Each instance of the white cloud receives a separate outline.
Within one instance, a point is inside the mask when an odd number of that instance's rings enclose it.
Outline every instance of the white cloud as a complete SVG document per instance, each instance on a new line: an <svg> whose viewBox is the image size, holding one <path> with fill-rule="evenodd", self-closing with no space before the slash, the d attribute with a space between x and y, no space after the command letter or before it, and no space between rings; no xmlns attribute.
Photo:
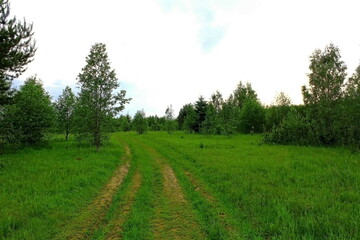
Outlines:
<svg viewBox="0 0 360 240"><path fill-rule="evenodd" d="M303 1L267 0L222 0L167 0L151 1L145 0L125 1L105 0L100 2L92 0L60 1L32 0L11 1L12 13L20 18L25 17L29 22L33 22L38 49L34 61L20 78L25 78L36 73L53 94L66 85L75 86L77 76L83 66L92 44L99 41L107 44L109 57L120 81L133 99L125 111L133 114L136 110L144 108L147 114L163 115L167 106L173 104L176 113L183 104L196 101L201 93L206 99L217 89L226 97L230 94L240 80L251 82L261 100L268 104L272 102L276 92L283 91L289 94L295 103L300 103L302 98L300 91L301 85L306 84L310 54L317 48L323 48L331 42L339 46L344 60L348 64L350 75L360 61L360 33L357 25L360 19L357 11L360 5L356 0L337 1L333 0Z"/></svg>

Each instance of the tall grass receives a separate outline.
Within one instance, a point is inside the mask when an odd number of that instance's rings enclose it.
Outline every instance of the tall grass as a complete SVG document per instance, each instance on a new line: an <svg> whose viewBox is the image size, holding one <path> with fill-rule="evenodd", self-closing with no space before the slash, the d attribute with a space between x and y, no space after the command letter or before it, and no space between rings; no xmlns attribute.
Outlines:
<svg viewBox="0 0 360 240"><path fill-rule="evenodd" d="M352 153L348 150L339 148L327 148L263 145L260 136L243 135L235 136L229 139L221 136L212 136L190 135L179 133L170 135L165 133L149 133L143 137L147 142L157 147L173 164L191 172L209 187L236 220L237 228L243 238L250 239L360 239L360 155Z"/></svg>
<svg viewBox="0 0 360 240"><path fill-rule="evenodd" d="M39 149L27 148L15 152L0 155L1 166L0 171L0 239L50 239L73 217L85 206L91 202L113 173L120 160L123 150L115 140L98 152L93 147L78 147L72 139L68 144L59 137L52 140L47 147Z"/></svg>

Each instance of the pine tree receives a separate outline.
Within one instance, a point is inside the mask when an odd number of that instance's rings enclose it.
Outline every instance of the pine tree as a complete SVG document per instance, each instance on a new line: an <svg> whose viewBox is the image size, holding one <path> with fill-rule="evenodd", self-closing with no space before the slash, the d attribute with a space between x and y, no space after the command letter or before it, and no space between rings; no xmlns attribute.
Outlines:
<svg viewBox="0 0 360 240"><path fill-rule="evenodd" d="M24 72L26 65L31 62L36 51L35 42L32 38L33 36L32 24L28 25L25 20L23 22L17 21L16 17L10 18L10 6L7 0L0 0L0 107L8 103L15 92L11 89L11 85L13 78L17 77Z"/></svg>
<svg viewBox="0 0 360 240"><path fill-rule="evenodd" d="M124 105L132 99L125 98L126 91L122 90L114 95L113 93L120 85L116 77L115 71L111 69L106 50L106 44L98 43L91 47L90 53L86 59L86 64L82 71L78 76L78 83L80 86L80 91L77 105L75 110L76 114L76 131L79 139L86 139L95 146L98 150L102 143L107 140L112 129L111 124L113 117L118 113L124 109Z"/></svg>

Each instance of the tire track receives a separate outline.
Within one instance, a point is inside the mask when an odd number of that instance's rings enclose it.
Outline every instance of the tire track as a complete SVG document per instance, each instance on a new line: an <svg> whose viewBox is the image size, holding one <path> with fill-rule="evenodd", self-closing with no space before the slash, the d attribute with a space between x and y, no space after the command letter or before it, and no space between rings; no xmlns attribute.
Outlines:
<svg viewBox="0 0 360 240"><path fill-rule="evenodd" d="M229 222L229 217L225 212L218 199L215 198L212 194L208 192L200 181L188 171L184 171L185 175L186 176L196 192L200 193L201 196L208 201L211 205L211 206L218 217L222 226L225 228L229 235L229 239L239 239L240 237L233 225Z"/></svg>
<svg viewBox="0 0 360 240"><path fill-rule="evenodd" d="M178 182L173 170L166 162L168 161L152 147L146 145L142 145L159 166L162 177L162 185L155 203L155 216L152 224L154 239L206 239L206 237L202 231L199 223L192 207L185 197L182 189Z"/></svg>
<svg viewBox="0 0 360 240"><path fill-rule="evenodd" d="M67 225L62 233L54 239L65 239L74 240L85 239L89 239L93 233L101 223L105 217L106 213L112 202L113 197L128 173L130 166L130 162L131 152L129 147L125 144L125 155L123 155L121 159L126 163L119 166L114 173L113 177L110 180L104 187L101 192L90 205L89 205L76 217L72 220Z"/></svg>
<svg viewBox="0 0 360 240"><path fill-rule="evenodd" d="M120 239L122 238L123 225L127 217L131 211L131 208L135 200L135 197L141 185L141 176L139 172L136 172L131 182L131 186L129 190L128 194L125 195L125 198L117 210L117 213L113 220L111 221L110 226L110 230L106 237L107 240L111 240Z"/></svg>

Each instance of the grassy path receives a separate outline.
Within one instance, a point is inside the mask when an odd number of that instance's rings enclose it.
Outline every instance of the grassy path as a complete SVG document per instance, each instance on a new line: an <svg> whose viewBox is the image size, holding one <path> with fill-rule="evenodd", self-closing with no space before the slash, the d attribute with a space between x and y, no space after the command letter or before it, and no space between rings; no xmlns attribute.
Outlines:
<svg viewBox="0 0 360 240"><path fill-rule="evenodd" d="M154 239L205 239L203 232L201 230L199 222L191 206L185 197L172 168L167 164L167 160L153 148L147 145L141 144L142 147L148 152L150 156L156 163L160 169L161 173L161 184L157 187L162 190L158 192L157 198L155 204L155 215L152 224Z"/></svg>
<svg viewBox="0 0 360 240"><path fill-rule="evenodd" d="M106 239L110 240L121 239L232 239L241 239L233 232L235 231L227 217L220 203L193 174L173 162L161 152L161 147L137 135L128 135L122 136L118 135L117 140L124 148L123 164L117 169L112 177L95 200L67 225L65 229L56 239Z"/></svg>

